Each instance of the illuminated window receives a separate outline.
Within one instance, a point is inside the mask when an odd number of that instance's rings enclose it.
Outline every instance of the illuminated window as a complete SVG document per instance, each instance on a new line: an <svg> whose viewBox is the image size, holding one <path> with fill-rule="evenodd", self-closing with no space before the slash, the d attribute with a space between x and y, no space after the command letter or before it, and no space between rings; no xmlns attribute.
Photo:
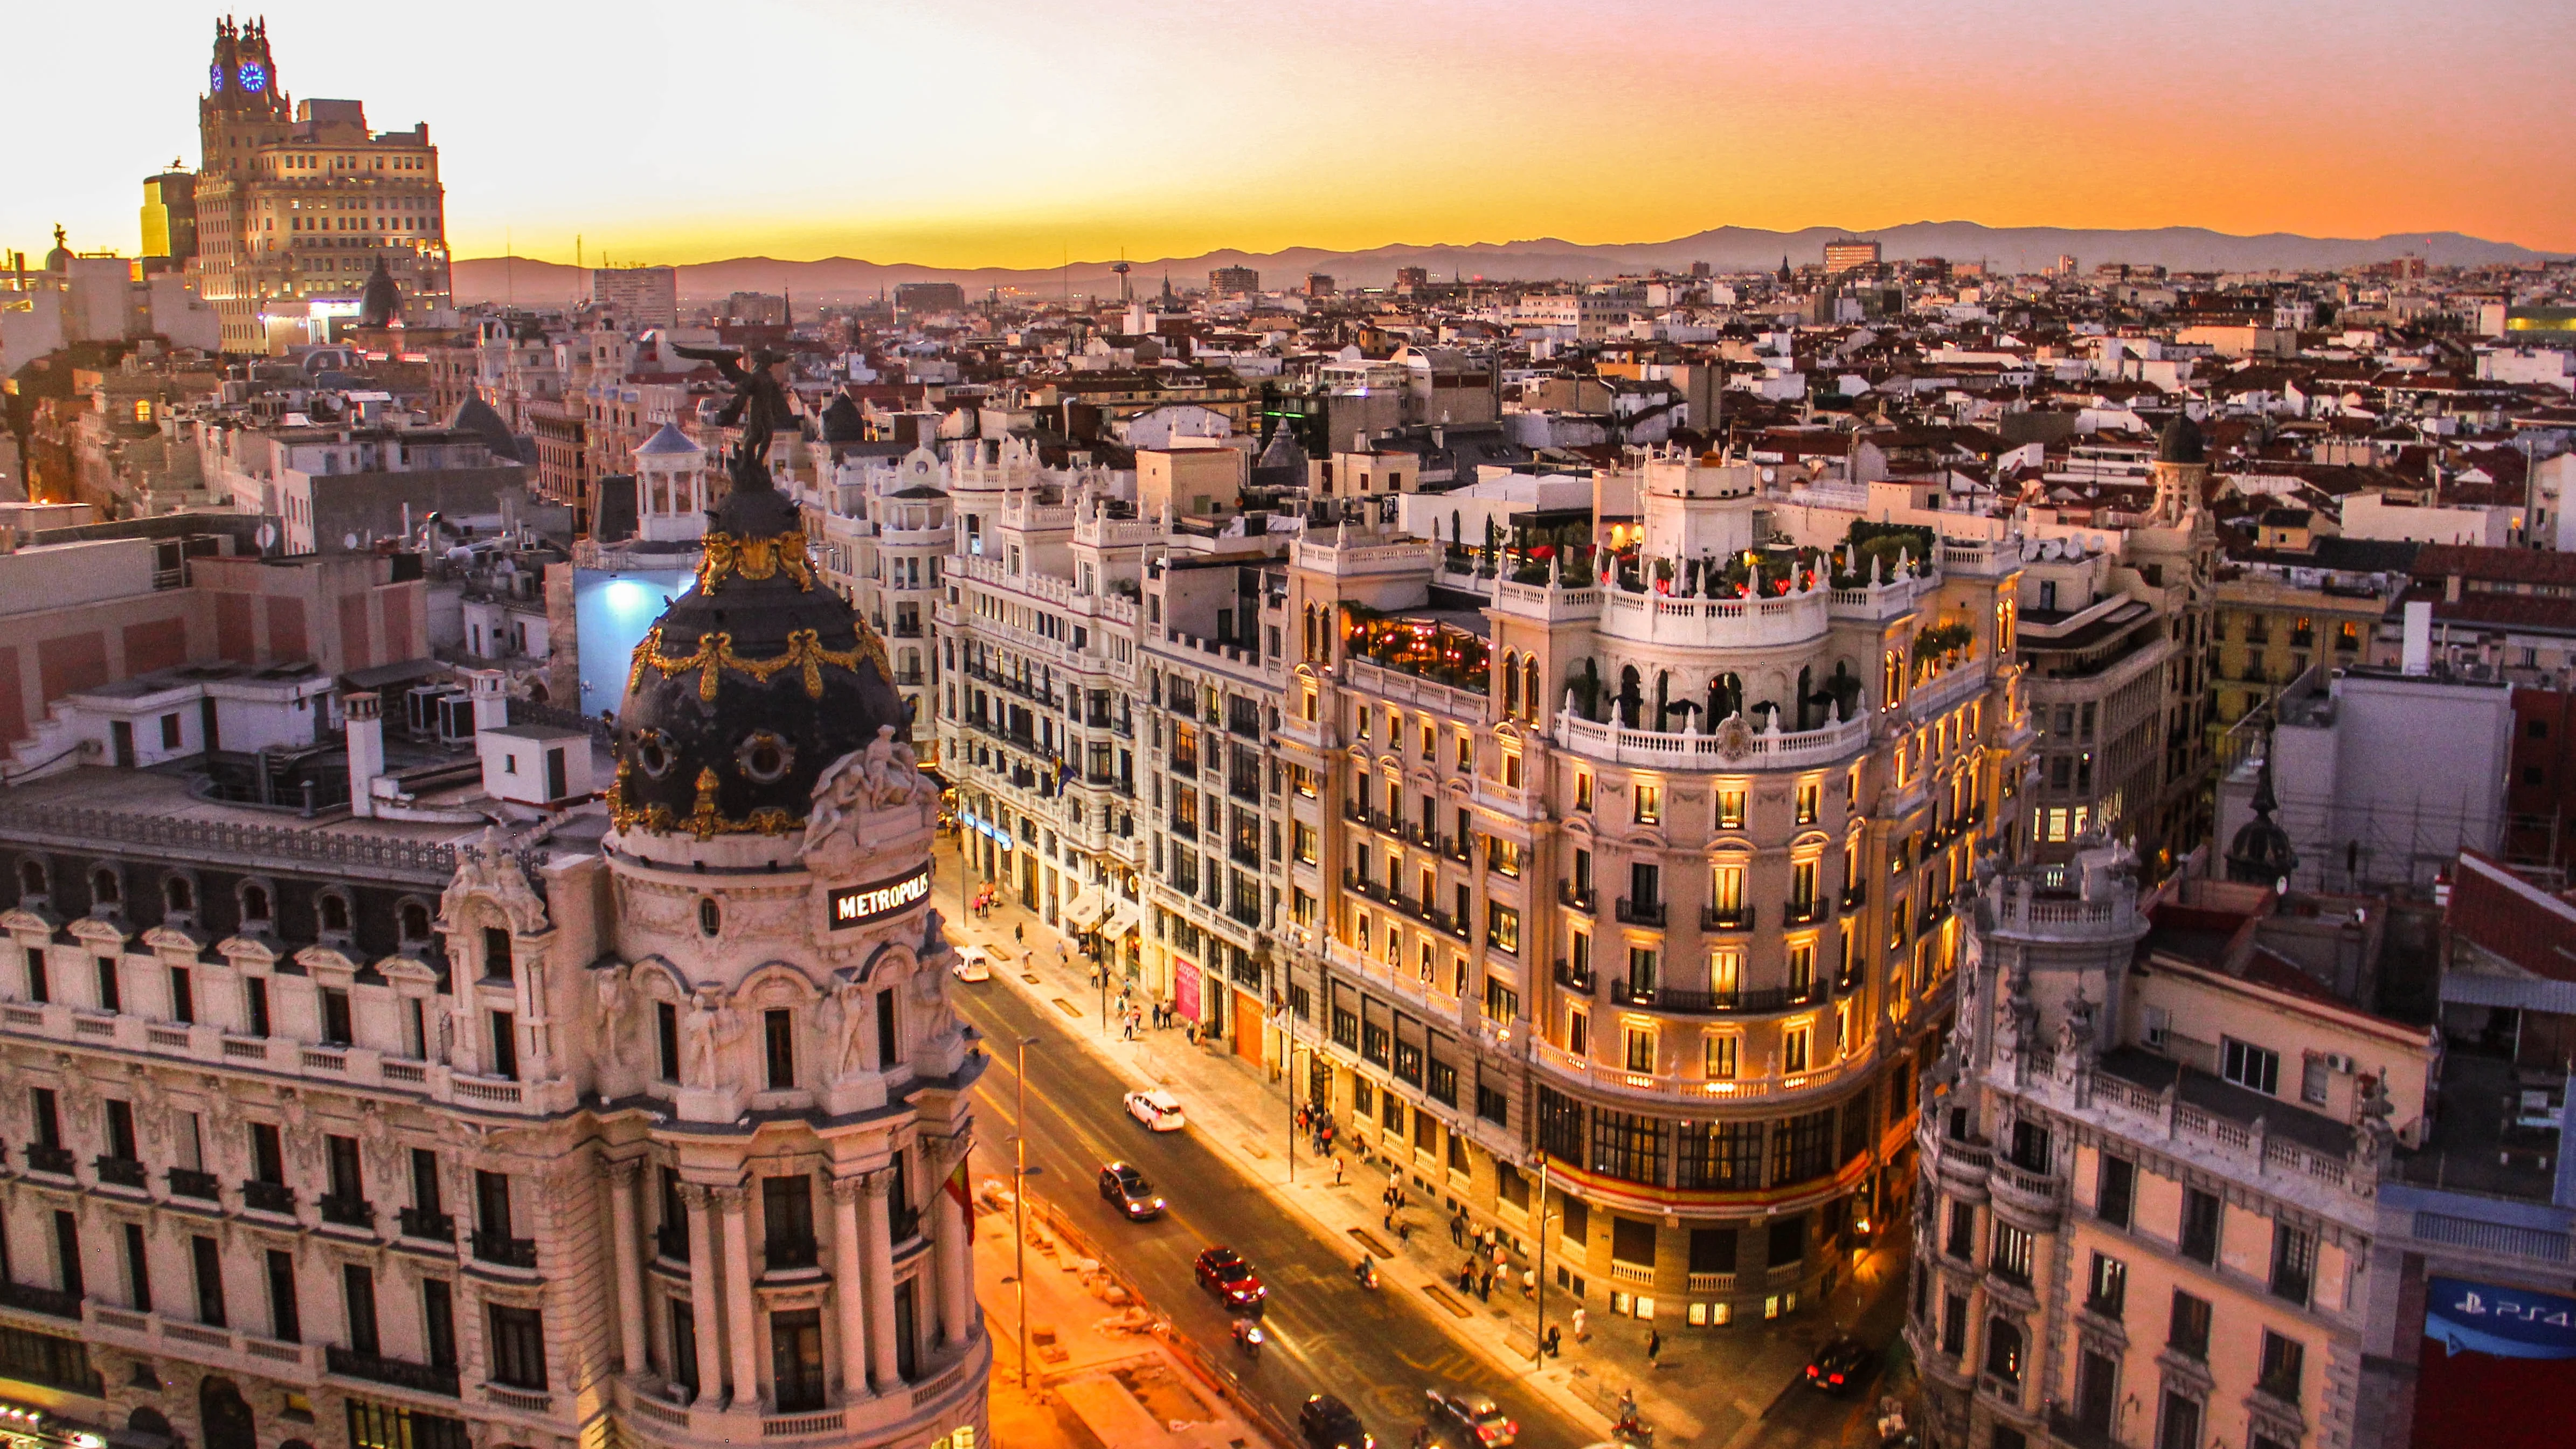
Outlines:
<svg viewBox="0 0 2576 1449"><path fill-rule="evenodd" d="M1655 824L1660 822L1660 803L1661 791L1658 785L1639 782L1635 787L1634 821L1644 824Z"/></svg>

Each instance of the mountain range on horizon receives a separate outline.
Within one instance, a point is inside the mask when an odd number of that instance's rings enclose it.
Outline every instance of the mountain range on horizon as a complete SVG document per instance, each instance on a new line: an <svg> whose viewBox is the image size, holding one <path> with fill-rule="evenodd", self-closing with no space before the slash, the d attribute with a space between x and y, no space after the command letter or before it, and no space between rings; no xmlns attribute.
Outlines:
<svg viewBox="0 0 2576 1449"><path fill-rule="evenodd" d="M1392 244L1353 252L1299 246L1261 254L1226 248L1196 256L1129 262L1129 281L1139 296L1154 293L1168 274L1179 288L1201 287L1214 267L1249 266L1273 289L1301 286L1312 272L1332 276L1340 287L1391 286L1398 268L1422 267L1436 280L1587 281L1660 269L1679 272L1700 261L1723 273L1818 262L1825 242L1848 237L1879 241L1888 260L1934 257L1982 262L2001 272L2041 272L2069 254L2086 270L2103 261L2161 266L2178 271L2329 270L2412 255L2435 267L2534 262L2569 256L2450 232L2392 234L2370 239L2316 238L2288 233L2243 236L2190 226L2124 230L2039 227L1990 227L1971 222L1921 222L1876 229L1810 227L1788 232L1729 226L1659 242L1582 245L1554 238L1448 245ZM779 292L819 304L851 303L908 281L952 281L974 294L996 288L1040 297L1109 294L1119 285L1110 258L1047 268L955 268L832 257L801 262L756 256L680 265L677 287L684 301L714 301L736 291ZM458 301L562 304L579 294L580 268L516 256L458 259L451 268Z"/></svg>

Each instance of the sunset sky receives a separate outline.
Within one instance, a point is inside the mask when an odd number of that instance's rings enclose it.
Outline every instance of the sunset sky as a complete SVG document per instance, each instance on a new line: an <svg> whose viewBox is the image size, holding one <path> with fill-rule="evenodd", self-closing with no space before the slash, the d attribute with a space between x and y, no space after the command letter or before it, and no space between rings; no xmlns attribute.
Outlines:
<svg viewBox="0 0 2576 1449"><path fill-rule="evenodd" d="M442 157L456 255L518 255L642 262L839 255L946 266L1052 266L1064 259L1558 237L1585 243L1658 240L1721 225L1874 227L1935 218L2012 225L2207 227L2347 236L2439 230L2576 250L2576 5L2564 0L2087 3L2017 0L1770 0L1320 0L1259 6L1131 0L773 0L357 6L295 2L266 8L282 83L294 98L361 98L378 130L427 121ZM0 172L0 245L40 254L60 220L78 249L136 250L140 179L179 155L192 167L215 9L151 0L121 5L25 5L10 20L13 84L0 92L11 156Z"/></svg>

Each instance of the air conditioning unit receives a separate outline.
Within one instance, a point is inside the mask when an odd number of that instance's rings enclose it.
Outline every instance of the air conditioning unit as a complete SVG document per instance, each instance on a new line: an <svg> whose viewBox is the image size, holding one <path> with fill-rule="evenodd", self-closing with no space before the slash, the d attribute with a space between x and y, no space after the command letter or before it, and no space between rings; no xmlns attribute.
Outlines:
<svg viewBox="0 0 2576 1449"><path fill-rule="evenodd" d="M2355 1071L2355 1062L2348 1054L2330 1052L2325 1054L2323 1060L2328 1069L2337 1073L2350 1074Z"/></svg>

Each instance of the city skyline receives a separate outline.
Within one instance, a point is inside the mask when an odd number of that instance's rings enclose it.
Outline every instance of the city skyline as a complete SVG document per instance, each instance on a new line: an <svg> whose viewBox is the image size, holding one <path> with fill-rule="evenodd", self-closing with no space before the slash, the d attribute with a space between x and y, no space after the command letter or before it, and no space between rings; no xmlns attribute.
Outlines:
<svg viewBox="0 0 2576 1449"><path fill-rule="evenodd" d="M786 5L751 6L726 34L775 36L791 69L751 86L769 142L749 148L723 65L692 69L701 22L649 6L612 32L554 14L459 6L451 36L506 36L510 54L583 56L604 85L538 77L485 51L295 3L267 9L282 84L294 98L363 97L379 131L427 121L447 160L454 255L687 264L738 256L855 257L936 267L1044 267L1068 260L1559 237L1585 245L1664 239L1715 226L1875 228L1946 216L1997 226L2155 227L2348 236L2447 230L2549 250L2576 249L2576 142L2514 127L2521 106L2566 86L2546 62L2576 30L2564 11L2501 0L2430 18L2378 4L2346 8L2325 33L2299 11L2182 5L2116 29L2012 3L1883 9L1857 39L1840 19L1657 5L1328 6L1295 31L1199 28L1186 6L1120 0L1074 12L1011 5L817 13ZM0 102L13 133L29 136L80 113L85 144L23 152L0 206L0 239L35 256L62 222L75 249L134 251L139 181L173 155L191 167L209 10L155 4L116 60L123 105L83 114L96 71L68 65L26 75ZM96 43L77 14L26 16L30 46L72 55Z"/></svg>

